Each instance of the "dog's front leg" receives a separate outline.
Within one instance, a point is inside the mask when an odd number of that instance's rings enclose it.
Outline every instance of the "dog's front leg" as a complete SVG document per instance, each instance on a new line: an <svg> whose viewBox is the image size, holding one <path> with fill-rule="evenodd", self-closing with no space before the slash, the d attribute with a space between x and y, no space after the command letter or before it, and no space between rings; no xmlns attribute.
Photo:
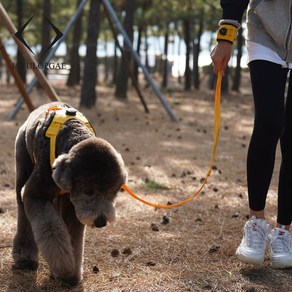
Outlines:
<svg viewBox="0 0 292 292"><path fill-rule="evenodd" d="M65 282L71 285L75 285L79 282L75 275L75 260L73 254L73 250L70 237L66 225L60 215L56 211L53 204L50 201L36 197L31 197L33 192L29 193L29 188L26 188L26 191L24 195L24 202L25 210L31 224L35 239L40 251L48 264L55 277L62 279Z"/></svg>
<svg viewBox="0 0 292 292"><path fill-rule="evenodd" d="M83 270L82 266L83 264L84 242L85 226L78 220L76 216L75 209L69 198L62 197L60 200L61 214L67 226L71 239L75 261L75 275L81 282L82 278Z"/></svg>

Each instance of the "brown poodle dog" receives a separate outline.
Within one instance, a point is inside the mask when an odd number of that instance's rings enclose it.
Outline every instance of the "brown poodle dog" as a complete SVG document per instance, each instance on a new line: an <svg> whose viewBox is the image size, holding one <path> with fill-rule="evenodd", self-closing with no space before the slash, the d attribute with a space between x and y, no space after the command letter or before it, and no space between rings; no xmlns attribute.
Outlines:
<svg viewBox="0 0 292 292"><path fill-rule="evenodd" d="M125 183L127 174L121 155L105 140L95 137L90 128L81 120L77 118L77 114L85 117L68 105L54 102L41 106L30 114L27 120L19 130L16 140L16 191L18 207L18 217L17 232L14 239L13 252L15 268L35 270L38 268L38 252L39 250L47 262L55 278L61 279L71 285L76 285L82 280L82 271L85 225L102 227L115 219L115 212L113 201L121 187ZM63 123L56 135L56 142L53 155L56 159L50 165L50 139L46 137L46 133L56 114L56 109L72 117Z"/></svg>

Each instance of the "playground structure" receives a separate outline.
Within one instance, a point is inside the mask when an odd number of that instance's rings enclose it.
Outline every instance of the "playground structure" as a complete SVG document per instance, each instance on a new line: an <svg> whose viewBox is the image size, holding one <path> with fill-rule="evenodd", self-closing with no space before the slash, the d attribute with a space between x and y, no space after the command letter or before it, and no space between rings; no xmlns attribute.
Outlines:
<svg viewBox="0 0 292 292"><path fill-rule="evenodd" d="M20 109L23 103L25 102L29 110L33 111L33 105L29 97L28 93L30 93L38 81L45 91L51 101L55 101L59 99L54 89L50 84L40 68L37 67L37 62L26 47L15 35L17 31L5 9L0 2L0 19L9 32L11 36L20 50L26 62L29 63L36 64L32 68L35 76L25 90L23 84L15 70L11 65L11 61L1 42L0 45L0 52L4 59L9 70L15 79L16 84L21 94L14 108L10 114L9 119L14 119L17 113ZM115 37L117 35L114 29L114 25L121 35L123 35L124 41L132 56L142 70L147 81L152 88L171 120L175 123L176 119L170 107L151 77L146 67L142 63L138 54L133 48L131 41L124 29L111 5L108 0L101 0L107 15L112 30ZM62 40L66 38L70 30L80 15L88 0L82 0L78 6L75 12L71 17L63 33L63 37L51 48L43 63L47 63L52 59ZM135 88L143 105L146 112L148 111L147 106L139 89L138 88L137 84L134 83ZM121 45L118 45L121 51L123 56Z"/></svg>

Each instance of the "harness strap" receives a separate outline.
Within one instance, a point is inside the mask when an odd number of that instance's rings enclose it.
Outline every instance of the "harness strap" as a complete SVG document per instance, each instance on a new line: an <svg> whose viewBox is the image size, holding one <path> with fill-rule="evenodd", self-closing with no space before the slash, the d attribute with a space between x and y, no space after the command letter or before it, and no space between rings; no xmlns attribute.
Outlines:
<svg viewBox="0 0 292 292"><path fill-rule="evenodd" d="M83 114L72 108L63 108L59 106L55 106L51 108L49 108L46 112L47 114L52 111L56 112L55 113L54 117L45 134L46 137L50 138L50 164L52 168L54 162L56 158L56 139L58 134L64 123L71 119L76 119L84 123L91 132L95 135L95 132L93 128L90 123Z"/></svg>

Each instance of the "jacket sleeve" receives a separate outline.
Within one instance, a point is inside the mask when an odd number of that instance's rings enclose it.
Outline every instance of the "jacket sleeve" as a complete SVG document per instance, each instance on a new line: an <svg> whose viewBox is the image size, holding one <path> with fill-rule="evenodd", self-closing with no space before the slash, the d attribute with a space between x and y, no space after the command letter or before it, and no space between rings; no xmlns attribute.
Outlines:
<svg viewBox="0 0 292 292"><path fill-rule="evenodd" d="M236 20L240 23L244 12L248 5L249 1L250 0L220 0L220 3L223 10L222 19L229 19Z"/></svg>

